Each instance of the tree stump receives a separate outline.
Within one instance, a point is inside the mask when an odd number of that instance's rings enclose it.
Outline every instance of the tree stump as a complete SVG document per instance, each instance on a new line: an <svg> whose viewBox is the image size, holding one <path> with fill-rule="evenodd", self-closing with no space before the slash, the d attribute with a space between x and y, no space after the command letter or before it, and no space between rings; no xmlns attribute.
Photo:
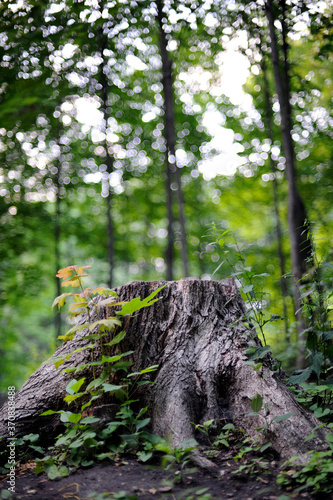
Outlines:
<svg viewBox="0 0 333 500"><path fill-rule="evenodd" d="M218 281L203 281L192 277L173 282L134 282L116 289L120 300L129 300L135 297L145 298L153 291L165 284L158 296L162 298L150 306L137 312L126 324L127 335L122 342L123 350L134 350L132 371L136 372L153 365L159 365L158 370L150 375L155 383L143 386L141 396L144 404L148 404L152 420L152 432L169 439L175 447L194 437L194 427L191 422L200 423L212 419L233 422L236 428L244 430L251 436L256 435L267 419L270 423L269 429L272 446L283 460L295 455L303 455L306 451L322 444L324 432L309 441L304 440L320 422L312 414L301 407L285 384L272 369L271 359L267 356L259 372L245 363L246 358L245 351L251 341L261 344L255 332L244 325L241 320L245 311L245 306L233 279ZM15 396L16 412L16 432L18 436L38 431L42 438L55 433L58 416L40 417L42 411L68 409L62 398L66 395L65 388L73 375L60 373L62 368L89 361L91 350L84 350L75 354L57 370L53 363L43 364L25 383ZM54 355L67 353L87 344L91 340L83 339L87 332L83 330L76 334L73 340L60 346ZM259 393L270 410L268 416L249 416L251 399ZM0 436L8 436L7 403L0 411ZM276 417L292 413L289 419L282 421L271 421ZM101 316L107 312L100 307Z"/></svg>

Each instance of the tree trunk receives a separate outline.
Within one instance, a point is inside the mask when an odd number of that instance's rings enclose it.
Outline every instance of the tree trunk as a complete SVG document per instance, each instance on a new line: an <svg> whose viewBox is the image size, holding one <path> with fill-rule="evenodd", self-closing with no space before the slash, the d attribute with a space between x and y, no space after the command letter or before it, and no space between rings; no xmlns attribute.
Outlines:
<svg viewBox="0 0 333 500"><path fill-rule="evenodd" d="M288 294L286 278L285 258L283 250L283 244L282 227L279 206L279 202L278 183L276 175L277 172L276 163L272 156L271 152L269 158L271 172L274 175L272 183L273 193L273 202L276 225L277 250L280 266L280 271L281 275L280 280L280 285L283 303L283 310L286 339L289 343L290 339L288 320L287 298ZM273 115L271 94L267 74L267 68L265 59L265 55L262 49L262 41L260 38L260 45L259 49L261 54L261 68L264 88L263 90L265 105L264 123L265 123L266 132L272 147L274 143L273 122Z"/></svg>
<svg viewBox="0 0 333 500"><path fill-rule="evenodd" d="M269 356L265 358L262 369L258 372L245 363L245 350L251 341L261 345L255 333L240 322L244 314L244 305L233 279L221 281L203 281L189 277L176 282L134 282L116 289L120 299L125 301L139 296L143 299L164 283L159 300L149 307L139 311L126 322L126 336L121 347L126 351L133 350L131 371L136 372L155 364L159 365L158 371L152 373L155 384L141 386L139 396L143 403L148 405L152 420L152 431L169 439L174 446L179 446L185 441L194 437L194 428L191 422L199 423L211 419L233 422L238 429L243 429L252 436L257 435L257 429L269 420L269 438L274 449L284 459L296 454L300 455L322 442L322 436L306 442L305 439L319 422L313 415L299 406L291 392L271 369L272 363ZM90 361L90 349L75 353L58 371L52 362L42 365L26 382L15 396L16 412L15 422L17 436L37 431L43 439L55 432L55 417L39 417L40 413L48 409L59 410L68 408L62 397L66 396L65 388L72 375L60 373L62 368ZM74 339L57 348L56 355L67 353L87 344L91 340L83 338L88 332L81 330ZM262 396L264 404L269 406L269 416L249 416L251 399L258 393ZM0 410L0 435L8 437L7 404ZM292 413L291 417L281 422L270 422L274 417ZM99 318L106 314L101 306ZM92 377L89 371L79 376Z"/></svg>
<svg viewBox="0 0 333 500"><path fill-rule="evenodd" d="M288 46L286 38L285 12L286 6L284 1L281 2L282 12L281 24L282 28L282 51L283 59L281 63L274 23L273 0L266 0L266 13L269 27L271 54L275 83L280 107L281 123L281 130L283 150L286 162L286 174L288 182L288 224L291 247L291 258L293 278L293 285L299 341L297 365L300 369L305 367L305 351L302 337L307 325L302 312L302 302L299 287L299 283L307 269L312 266L312 253L311 240L308 236L310 229L307 218L305 207L297 188L296 181L296 176L294 143L292 137L292 123L290 99L290 77L288 57Z"/></svg>
<svg viewBox="0 0 333 500"><path fill-rule="evenodd" d="M54 222L54 238L55 260L55 275L61 267L60 261L61 261L60 251L61 229L61 215L60 192L60 187L61 165L61 160L58 160L56 167L57 171L54 177L54 180L56 188L55 215ZM55 337L57 340L61 333L61 329L62 323L61 318L61 314L55 313L54 319L55 329ZM55 278L56 296L59 296L61 293L61 286L59 278Z"/></svg>
<svg viewBox="0 0 333 500"><path fill-rule="evenodd" d="M111 145L107 139L107 134L109 114L108 109L108 98L109 86L106 72L107 70L107 63L104 51L107 47L107 38L103 31L103 27L100 27L99 34L101 41L100 53L102 60L99 77L99 82L102 88L101 91L102 111L103 115L105 140L104 141L106 171L108 175L106 185L107 185L106 200L107 232L107 258L109 266L109 277L108 284L110 288L112 288L114 279L114 263L115 259L114 240L114 226L112 213L113 203L113 193L110 183L111 175L114 169L114 159L111 153L110 154Z"/></svg>
<svg viewBox="0 0 333 500"><path fill-rule="evenodd" d="M171 186L172 172L175 176L177 197L178 201L181 242L181 254L184 271L184 277L188 276L188 267L184 205L180 172L176 164L175 147L175 127L174 104L172 74L172 61L170 60L167 48L167 42L163 26L163 9L162 0L157 0L157 15L160 33L160 47L161 53L163 78L162 78L164 97L165 136L167 148L166 153L167 181L168 207L169 224L168 231L170 231L170 227L172 223L172 214L170 224L170 204L172 208L172 190ZM169 244L167 251L167 269L172 268L172 260L168 267L168 260L172 255L172 251L169 247L173 244L173 234L168 238ZM168 279L170 279L173 273L168 270Z"/></svg>

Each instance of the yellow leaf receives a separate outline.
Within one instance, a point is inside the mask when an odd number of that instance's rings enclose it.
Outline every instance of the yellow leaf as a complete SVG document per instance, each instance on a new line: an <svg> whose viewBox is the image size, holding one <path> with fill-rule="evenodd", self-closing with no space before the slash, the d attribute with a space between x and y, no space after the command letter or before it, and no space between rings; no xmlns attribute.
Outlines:
<svg viewBox="0 0 333 500"><path fill-rule="evenodd" d="M74 265L75 266L69 266L65 268L61 269L57 272L56 277L63 279L70 277L73 273L74 275L78 266Z"/></svg>
<svg viewBox="0 0 333 500"><path fill-rule="evenodd" d="M81 266L76 268L76 273L81 276L88 276L88 274L84 274L84 270L91 267L90 265L88 266Z"/></svg>
<svg viewBox="0 0 333 500"><path fill-rule="evenodd" d="M66 303L66 298L75 294L72 293L65 293L55 298L52 305L52 308L56 305L58 304L58 310L60 310L62 306Z"/></svg>
<svg viewBox="0 0 333 500"><path fill-rule="evenodd" d="M67 280L62 282L61 286L69 286L78 287L82 285L82 280L76 276L73 276Z"/></svg>

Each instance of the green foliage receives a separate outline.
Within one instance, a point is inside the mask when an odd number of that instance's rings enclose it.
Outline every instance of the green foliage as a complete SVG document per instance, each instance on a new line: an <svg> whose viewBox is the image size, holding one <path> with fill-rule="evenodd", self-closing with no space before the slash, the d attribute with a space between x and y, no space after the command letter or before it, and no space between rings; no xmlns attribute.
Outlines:
<svg viewBox="0 0 333 500"><path fill-rule="evenodd" d="M87 323L72 328L62 337L65 342L73 338L76 332L84 330L88 333L84 337L91 341L86 347L77 349L63 357L50 358L49 362L53 362L57 368L74 353L84 349L91 350L92 361L77 370L92 368L93 380L89 381L84 377L71 379L66 388L67 395L63 398L70 410L47 410L42 415L60 414L60 420L65 426L65 432L58 436L54 446L49 449L50 455L37 461L36 474L45 471L50 479L68 475L73 468L89 466L95 460L114 459L118 454L128 452L135 453L142 462L149 461L160 439L145 430L151 419L145 416L147 408L134 410L133 405L138 402L133 399L137 386L150 383L147 379L140 381L141 377L155 371L158 365L148 367L138 372L126 375L131 363L121 360L134 351L121 352L115 356L113 349L119 347L126 334L123 329L118 333L117 328L122 328L122 322L114 316L92 322L91 305L97 313L100 303L104 306L106 302L113 307L120 307L119 316L126 316L160 299L154 298L163 287L159 288L143 301L135 299L128 302L120 302L115 293L100 287L92 290L89 288L83 289L83 278L87 277L86 270L88 266L70 266L57 272L57 276L63 280L62 286L80 287L79 293L63 294L55 299L53 306L62 307L70 296L74 301L67 311L72 318L82 314L82 308L86 313ZM89 407L95 400L113 402L114 407L119 409L115 414L115 420L107 423L101 429L99 423L101 419L86 412ZM112 298L96 302L92 298L103 294ZM113 383L115 375L120 379L118 384ZM99 359L95 354L99 349L101 353ZM66 368L65 372L71 372L72 368ZM125 372L126 376L120 376ZM79 399L82 403L78 404Z"/></svg>
<svg viewBox="0 0 333 500"><path fill-rule="evenodd" d="M298 493L305 489L315 494L327 494L333 491L332 477L333 469L333 434L331 433L326 435L326 441L329 449L325 451L312 451L308 452L308 460L305 464L304 461L300 461L299 457L293 457L283 465L283 469L280 473L277 479L277 483L289 489L292 489L294 493Z"/></svg>
<svg viewBox="0 0 333 500"><path fill-rule="evenodd" d="M333 265L327 261L319 262L316 253L313 252L311 264L313 265L312 269L301 281L299 285L302 303L302 310L304 317L306 317L308 326L303 333L306 337L306 342L308 365L304 370L298 370L289 378L289 382L293 384L299 384L307 381L310 377L315 378L319 385L325 385L326 380L332 380L333 370L332 362L333 354L332 301L333 295L331 285L333 278Z"/></svg>
<svg viewBox="0 0 333 500"><path fill-rule="evenodd" d="M163 453L162 460L162 467L166 470L176 471L173 477L173 481L176 483L182 482L185 476L196 470L194 467L190 468L189 466L192 462L192 453L194 450L198 450L199 446L196 440L192 439L182 443L182 445L178 447L172 447L169 442L165 440L161 440L161 442L156 445L156 450L157 450Z"/></svg>

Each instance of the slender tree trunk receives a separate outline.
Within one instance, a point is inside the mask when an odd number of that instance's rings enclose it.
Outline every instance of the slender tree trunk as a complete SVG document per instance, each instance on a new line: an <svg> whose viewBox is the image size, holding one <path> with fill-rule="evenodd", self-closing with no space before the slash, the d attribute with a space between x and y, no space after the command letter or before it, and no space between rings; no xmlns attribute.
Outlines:
<svg viewBox="0 0 333 500"><path fill-rule="evenodd" d="M184 203L181 182L181 178L179 169L176 164L175 147L175 127L174 104L173 92L172 69L172 62L169 57L167 49L167 42L163 26L163 4L162 0L157 0L157 15L160 33L160 48L161 52L163 77L162 79L164 95L165 138L167 147L166 158L167 176L166 174L167 187L168 216L170 217L172 210L170 206L172 203L172 174L174 174L175 180L179 212L179 216L181 239L181 254L183 265L184 275L188 277L188 266L185 219L184 210ZM172 273L172 263L168 265L168 259L172 258L173 234L169 235L167 253L167 269L168 279L171 279ZM168 231L173 221L169 218Z"/></svg>
<svg viewBox="0 0 333 500"><path fill-rule="evenodd" d="M270 37L271 55L275 81L280 107L282 143L284 154L286 161L286 174L288 182L288 224L291 247L291 256L293 279L293 283L300 347L298 365L301 367L304 363L304 349L301 337L303 332L306 328L306 324L305 319L302 314L302 303L299 288L299 283L306 270L312 255L312 251L310 241L308 237L309 229L306 214L305 207L297 189L296 182L296 175L294 145L292 137L292 125L290 99L290 80L288 58L288 47L286 39L286 31L284 15L285 11L285 5L282 1L283 15L281 21L282 25L283 41L283 74L282 76L278 44L274 24L275 18L273 10L273 0L266 0L266 13L269 26Z"/></svg>
<svg viewBox="0 0 333 500"><path fill-rule="evenodd" d="M286 339L289 343L290 337L289 332L287 304L286 299L288 295L287 285L285 276L286 274L285 259L282 242L283 241L281 221L279 207L279 203L278 184L276 176L277 171L275 159L274 161L271 153L269 157L271 171L273 175L273 179L272 183L273 189L273 202L276 226L277 250L279 260L281 277L280 280L280 286L282 295L284 320L285 327ZM261 67L264 85L264 91L265 107L266 111L264 117L267 136L270 140L272 146L274 142L272 104L271 97L267 75L267 69L264 54L261 49Z"/></svg>
<svg viewBox="0 0 333 500"><path fill-rule="evenodd" d="M58 160L57 165L57 172L55 175L56 195L55 208L54 233L55 257L55 275L61 267L60 260L61 262L60 251L61 225L61 208L59 191L60 191L61 162L62 161ZM56 339L61 335L61 314L56 311L54 319ZM56 296L61 295L61 287L60 280L56 277Z"/></svg>
<svg viewBox="0 0 333 500"><path fill-rule="evenodd" d="M201 423L213 419L217 422L233 422L237 429L243 429L250 436L263 440L268 439L264 432L258 432L258 428L269 425L269 441L281 458L286 459L293 455L304 455L306 451L322 444L325 432L320 429L313 440L309 441L305 439L320 422L313 415L300 407L291 392L272 369L275 362L267 355L259 372L245 363L245 352L250 342L261 345L254 330L248 330L241 320L245 312L245 307L233 278L222 281L210 281L189 278L174 282L134 282L116 289L120 301L127 301L139 296L143 299L163 284L165 284L159 295L161 299L127 319L125 325L126 335L120 347L124 351L135 351L127 359L133 363L130 369L133 373L157 364L159 369L151 374L153 383L139 387L136 396L143 405L148 405L153 432L170 440L173 446L178 446L195 436L194 427L190 422ZM63 369L91 362L91 350L85 348L91 341L90 332L83 329L77 333L74 339L60 346L54 355L73 354L57 371L51 357L48 363L44 363L25 383L15 396L16 413L15 428L18 436L38 431L45 439L59 433L59 416L41 417L40 413L48 409L56 411L69 409L63 400L69 380L73 377L73 373L64 373ZM8 437L8 413L6 403L0 412L0 435ZM251 416L251 399L258 394L262 396L264 405L257 415ZM93 375L89 367L79 374L89 383ZM200 465L213 467L212 463L197 455L196 460ZM105 306L97 306L99 319L106 316ZM290 417L283 421L273 420L288 413ZM80 324L86 323L89 317L82 317ZM0 446L6 446L7 440L2 439ZM100 403L96 402L97 408L100 412ZM95 348L95 360L99 349Z"/></svg>
<svg viewBox="0 0 333 500"><path fill-rule="evenodd" d="M168 149L166 152L166 182L167 204L168 228L168 233L167 246L165 255L166 263L166 279L170 282L173 278L173 272L174 250L174 243L173 220L173 212L172 208L173 204L173 196L171 186L172 181L171 180L172 176L168 156Z"/></svg>
<svg viewBox="0 0 333 500"><path fill-rule="evenodd" d="M100 50L102 59L103 61L101 65L100 76L99 80L102 87L101 95L102 103L102 109L104 124L104 130L105 138L104 142L106 170L108 175L107 184L106 206L107 226L107 255L109 267L109 287L112 289L114 277L114 264L115 260L114 239L114 226L112 213L113 199L112 189L110 183L111 175L114 169L114 159L110 151L111 146L107 139L107 131L109 114L108 111L108 98L109 86L106 73L107 67L107 62L103 51L107 48L107 39L103 33L103 28L100 29L100 37L102 41Z"/></svg>

